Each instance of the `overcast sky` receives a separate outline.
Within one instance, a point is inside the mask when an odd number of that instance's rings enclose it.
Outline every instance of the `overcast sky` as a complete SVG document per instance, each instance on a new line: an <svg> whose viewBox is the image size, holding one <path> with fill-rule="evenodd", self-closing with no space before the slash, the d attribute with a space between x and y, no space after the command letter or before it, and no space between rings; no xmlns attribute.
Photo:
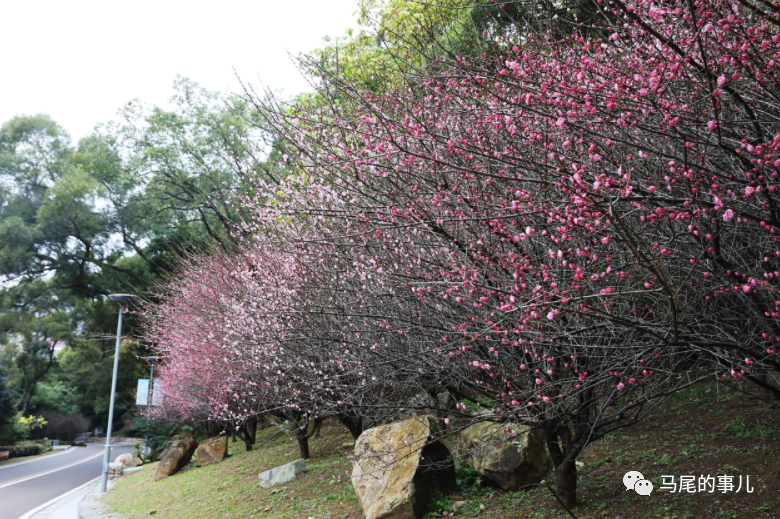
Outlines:
<svg viewBox="0 0 780 519"><path fill-rule="evenodd" d="M259 77L266 85L290 95L305 89L306 85L289 59L287 52L307 51L322 45L322 37L342 36L348 27L355 27L355 0L299 0L292 2L264 0L226 0L207 2L199 0L136 0L132 2L72 0L0 1L0 46L3 50L0 68L0 124L17 114L48 113L76 139L88 135L97 123L111 120L122 105L135 98L147 103L162 105L172 94L172 84L177 74L188 77L210 89L236 92L238 88L233 69L244 79L256 83Z"/></svg>

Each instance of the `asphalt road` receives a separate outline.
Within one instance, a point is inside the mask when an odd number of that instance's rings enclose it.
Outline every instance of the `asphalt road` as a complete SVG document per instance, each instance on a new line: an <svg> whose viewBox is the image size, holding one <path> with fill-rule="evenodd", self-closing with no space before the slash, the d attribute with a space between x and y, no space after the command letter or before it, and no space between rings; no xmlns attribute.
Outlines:
<svg viewBox="0 0 780 519"><path fill-rule="evenodd" d="M0 467L0 516L4 519L17 519L29 511L71 490L76 488L101 475L104 445L88 444L87 447L75 448L62 454L55 454L29 461ZM111 461L121 454L133 452L133 446L126 444L116 444L111 451Z"/></svg>

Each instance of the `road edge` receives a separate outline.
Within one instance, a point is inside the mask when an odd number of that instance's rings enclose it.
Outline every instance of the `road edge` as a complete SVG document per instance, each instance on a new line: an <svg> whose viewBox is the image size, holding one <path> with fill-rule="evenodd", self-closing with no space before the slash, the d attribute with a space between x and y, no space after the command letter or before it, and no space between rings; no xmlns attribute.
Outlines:
<svg viewBox="0 0 780 519"><path fill-rule="evenodd" d="M77 447L71 446L67 449L63 449L62 452L45 456L38 456L34 459L32 459L16 463L12 463L0 466L0 471L7 468L20 466L29 463L31 463L42 460L47 460L57 456L67 453L76 448Z"/></svg>
<svg viewBox="0 0 780 519"><path fill-rule="evenodd" d="M102 477L100 475L94 479L53 499L24 514L18 519L30 519L34 515L43 510L51 506L60 500L65 498L73 494L94 483Z"/></svg>
<svg viewBox="0 0 780 519"><path fill-rule="evenodd" d="M113 490L116 480L109 480L106 493L101 493L97 488L84 496L77 506L77 515L78 519L105 519L109 518L116 519L123 519L122 515L118 513L110 511L102 499L106 494Z"/></svg>

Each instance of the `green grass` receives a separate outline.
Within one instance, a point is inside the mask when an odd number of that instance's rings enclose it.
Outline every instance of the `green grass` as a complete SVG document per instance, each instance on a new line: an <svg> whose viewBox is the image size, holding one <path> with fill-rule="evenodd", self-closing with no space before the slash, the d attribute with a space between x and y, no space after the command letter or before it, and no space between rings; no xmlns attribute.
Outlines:
<svg viewBox="0 0 780 519"><path fill-rule="evenodd" d="M780 412L746 400L727 387L710 385L697 386L670 399L647 419L633 428L620 430L587 447L579 459L586 465L579 470L578 505L573 512L580 519L685 519L780 518L780 482L775 461L780 450ZM266 518L359 518L363 516L348 477L351 470L350 450L340 445L351 440L345 429L335 422L326 423L321 438L311 440L312 457L307 464L307 470L290 483L266 490L258 485L257 473L298 458L297 444L273 427L261 432L262 440L253 452L245 453L242 443L230 443L232 456L222 463L203 468L186 468L182 473L158 482L151 481L156 465L122 479L107 497L108 506L128 519L140 519L155 510L155 517L177 519ZM435 491L428 518L448 516L456 502L466 502L455 511L455 516L501 519L561 519L569 517L545 486L517 492L504 492L481 480L470 466L456 468L457 490L449 495ZM655 492L646 497L619 490L624 472L638 469L659 488L662 474L749 476L755 493L700 495ZM555 488L555 475L547 474L545 482Z"/></svg>
<svg viewBox="0 0 780 519"><path fill-rule="evenodd" d="M249 518L340 517L360 518L361 511L348 476L351 464L348 458L351 450L341 446L351 438L340 425L330 423L323 427L321 437L310 440L312 456L307 462L307 469L292 482L267 489L259 486L258 473L298 459L297 443L276 428L269 428L258 433L259 442L251 452L246 452L242 442L229 444L231 456L223 462L202 468L187 467L180 473L157 482L152 481L157 464L153 463L138 473L121 479L105 500L108 506L128 519L147 517L153 509L157 518L171 518L182 519Z"/></svg>

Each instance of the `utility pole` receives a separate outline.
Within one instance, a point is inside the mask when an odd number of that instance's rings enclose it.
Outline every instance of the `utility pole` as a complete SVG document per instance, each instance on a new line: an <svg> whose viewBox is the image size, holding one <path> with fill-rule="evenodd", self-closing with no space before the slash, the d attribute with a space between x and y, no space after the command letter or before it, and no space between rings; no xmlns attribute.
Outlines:
<svg viewBox="0 0 780 519"><path fill-rule="evenodd" d="M117 379L122 327L122 320L123 314L128 304L135 296L127 294L113 294L108 296L111 301L119 303L120 307L116 340L112 382L110 400L109 414L107 428L107 439L104 453L103 468L101 483L101 493L106 492L109 467L112 433L112 427L116 386Z"/></svg>

